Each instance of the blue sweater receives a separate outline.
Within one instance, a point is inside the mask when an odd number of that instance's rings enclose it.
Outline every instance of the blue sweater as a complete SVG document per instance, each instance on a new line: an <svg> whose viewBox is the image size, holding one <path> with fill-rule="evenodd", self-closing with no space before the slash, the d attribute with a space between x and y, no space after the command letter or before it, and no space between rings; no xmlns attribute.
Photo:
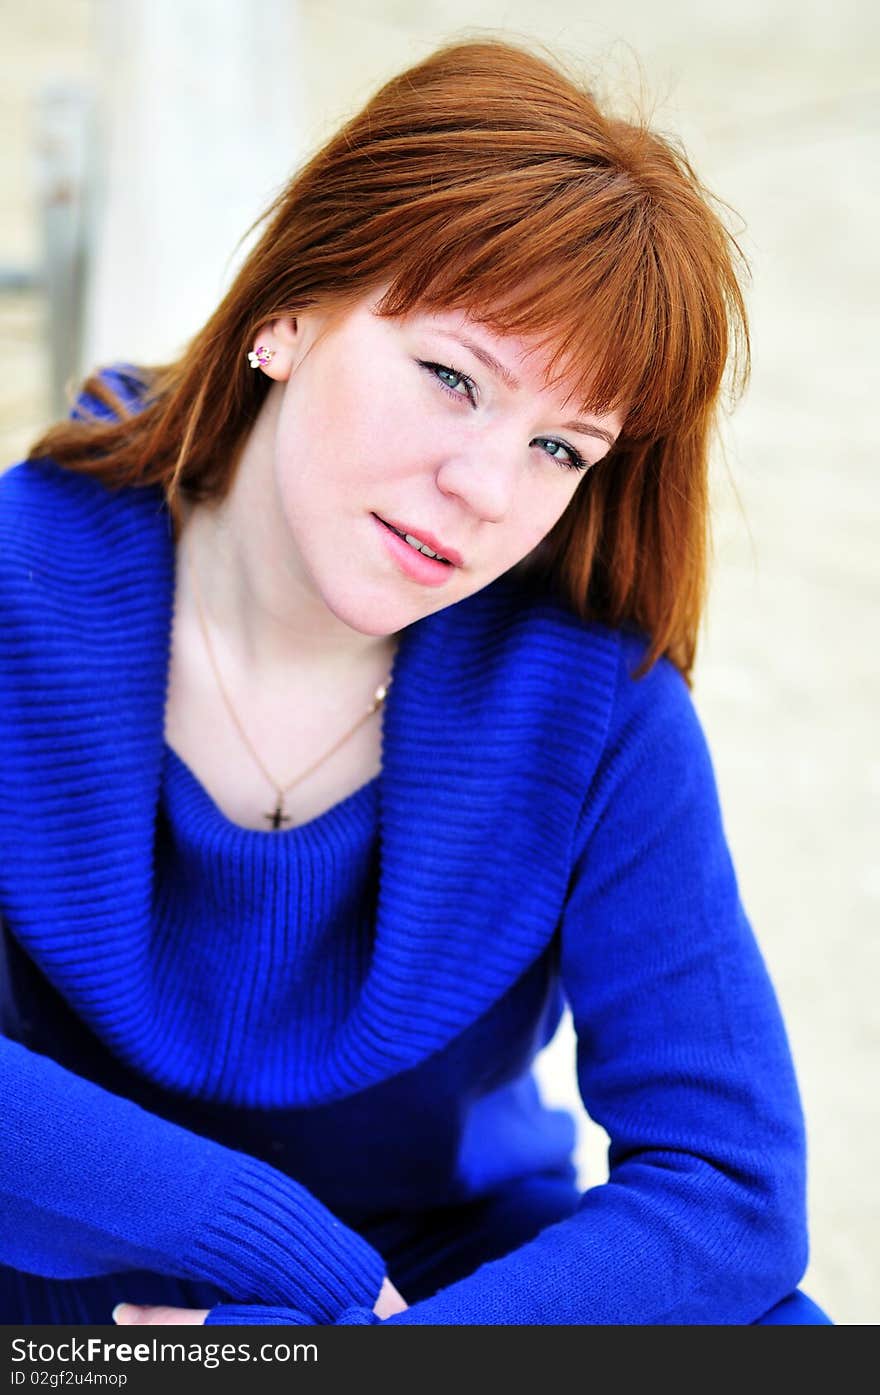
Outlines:
<svg viewBox="0 0 880 1395"><path fill-rule="evenodd" d="M512 1179L571 1173L573 1120L541 1105L530 1067L569 1003L578 1039L577 1076L585 1109L610 1135L609 1181L586 1190L569 1216L384 1323L750 1323L794 1289L806 1265L804 1126L779 1005L738 893L706 742L685 683L666 659L635 681L645 637L582 621L508 576L403 631L382 726L382 773L312 822L279 833L241 829L226 818L163 738L175 561L169 518L158 489L107 489L45 461L15 466L0 478L0 895L6 968L0 975L0 1091L4 1104L0 1296L36 1282L59 1294L116 1275L120 1299L134 1270L202 1284L215 1322L370 1323L387 1262L370 1238L390 1215L404 1221L495 1193Z"/></svg>

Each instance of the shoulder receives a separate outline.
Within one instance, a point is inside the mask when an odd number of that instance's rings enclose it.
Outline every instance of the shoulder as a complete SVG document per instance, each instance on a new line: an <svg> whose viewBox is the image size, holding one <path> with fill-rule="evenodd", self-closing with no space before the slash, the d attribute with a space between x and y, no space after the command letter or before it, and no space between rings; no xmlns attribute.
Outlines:
<svg viewBox="0 0 880 1395"><path fill-rule="evenodd" d="M89 557L97 561L95 549L100 553L101 516L106 510L101 485L92 478L63 469L49 458L20 461L0 475L0 586L6 614L14 600L37 594L53 575L62 570L68 576L85 569Z"/></svg>
<svg viewBox="0 0 880 1395"><path fill-rule="evenodd" d="M450 621L459 629L474 628L484 644L488 641L497 652L500 663L535 667L547 674L600 678L615 681L624 632L601 622L582 618L560 601L523 583L507 572L479 592L449 608Z"/></svg>
<svg viewBox="0 0 880 1395"><path fill-rule="evenodd" d="M497 603L502 616L502 640L495 639L497 678L516 685L520 705L531 709L531 720L541 727L544 756L565 765L579 784L586 808L596 817L611 795L638 789L655 808L665 799L679 799L688 787L699 788L708 799L714 800L714 772L705 733L688 683L672 660L662 655L644 672L638 673L650 650L650 635L634 626L614 626L581 618L560 601L518 589L502 578Z"/></svg>
<svg viewBox="0 0 880 1395"><path fill-rule="evenodd" d="M655 744L667 738L677 744L686 730L695 735L700 724L690 688L679 669L668 657L661 655L646 672L636 675L650 648L650 637L640 631L620 630L619 662L613 704L613 721L609 736L609 746Z"/></svg>
<svg viewBox="0 0 880 1395"><path fill-rule="evenodd" d="M44 643L54 635L94 643L99 625L117 615L131 619L148 591L160 591L173 551L171 523L161 491L152 487L111 490L93 476L61 467L50 458L19 462L0 474L0 603L7 632L40 633Z"/></svg>
<svg viewBox="0 0 880 1395"><path fill-rule="evenodd" d="M558 600L523 585L507 573L474 594L430 618L435 637L447 646L469 681L476 684L481 705L499 704L509 694L519 709L545 710L563 728L576 725L579 711L606 709L612 700L621 659L621 632L600 622L583 619Z"/></svg>
<svg viewBox="0 0 880 1395"><path fill-rule="evenodd" d="M657 835L657 830L687 807L689 818L707 830L718 825L720 810L711 756L689 686L673 661L662 656L637 677L650 649L650 636L641 630L582 619L560 601L517 590L502 579L494 598L486 597L480 606L492 622L480 630L484 654L479 680L482 742L475 749L493 752L494 768L516 765L515 792L509 792L509 809L528 808L528 818L551 822L571 861L599 829L616 830L614 841L623 847Z"/></svg>
<svg viewBox="0 0 880 1395"><path fill-rule="evenodd" d="M708 838L723 827L717 780L711 751L692 692L677 666L667 657L660 657L642 677L634 677L650 646L647 635L619 630L619 660L605 739L582 807L576 843L581 848L600 830L621 844L633 846L641 839L656 839L660 830L685 818Z"/></svg>
<svg viewBox="0 0 880 1395"><path fill-rule="evenodd" d="M64 469L50 458L25 459L12 465L0 474L0 526L5 532L4 542L12 542L16 533L22 529L25 534L37 528L44 532L51 529L54 522L66 521L68 517L87 516L106 491L90 476Z"/></svg>
<svg viewBox="0 0 880 1395"><path fill-rule="evenodd" d="M121 555L149 518L157 516L164 504L160 491L153 487L112 489L89 472L62 467L49 457L21 460L0 473L0 564L8 581L11 567L14 575L23 564L56 563L57 570L66 565L86 577L90 558L97 573L101 556L115 552ZM144 390L144 383L133 366L118 365L102 370L99 377L113 395L127 410L136 410ZM71 418L109 418L115 414L111 406L83 390L71 409Z"/></svg>
<svg viewBox="0 0 880 1395"><path fill-rule="evenodd" d="M650 635L634 626L613 626L598 620L582 618L560 600L526 588L504 575L487 588L482 602L479 595L471 599L495 627L492 638L500 667L521 669L539 674L568 700L571 720L576 726L579 697L605 698L611 739L634 722L639 729L651 725L661 731L669 720L693 717L694 710L688 685L677 666L663 655L645 672L636 676L651 647Z"/></svg>
<svg viewBox="0 0 880 1395"><path fill-rule="evenodd" d="M128 549L142 550L150 525L168 527L159 521L165 502L155 488L110 490L93 476L63 468L49 458L18 462L0 475L0 574L7 585L24 570L36 570L45 577L88 588L90 580L99 580L104 562L112 568L124 567Z"/></svg>
<svg viewBox="0 0 880 1395"><path fill-rule="evenodd" d="M487 587L430 618L419 646L418 700L456 714L462 732L473 732L474 749L493 753L493 759L516 765L525 784L540 780L562 800L557 812L579 808L610 744L636 711L668 703L684 685L671 663L638 680L632 676L650 645L647 636L579 616L562 602L505 574ZM430 674L431 697L425 696Z"/></svg>
<svg viewBox="0 0 880 1395"><path fill-rule="evenodd" d="M703 728L688 684L677 666L663 654L645 671L641 671L651 646L651 636L634 626L609 626L600 622L583 620L559 603L544 603L529 613L526 623L530 631L552 637L556 680L579 703L570 707L571 742L583 739L587 695L601 696L604 727L596 774L600 779L605 769L629 764L645 766L675 782L684 764L692 769L710 760Z"/></svg>

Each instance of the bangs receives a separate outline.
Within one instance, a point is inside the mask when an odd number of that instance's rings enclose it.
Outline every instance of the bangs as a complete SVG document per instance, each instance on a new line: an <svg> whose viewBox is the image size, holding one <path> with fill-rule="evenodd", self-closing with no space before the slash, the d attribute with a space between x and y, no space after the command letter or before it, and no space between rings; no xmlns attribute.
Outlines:
<svg viewBox="0 0 880 1395"><path fill-rule="evenodd" d="M731 349L746 351L744 310L737 281L730 268L731 239L719 222L713 226L697 199L691 217L677 177L675 210L666 211L661 200L625 171L557 158L481 181L473 199L466 183L416 201L423 217L407 220L417 233L410 246L398 246L394 276L377 309L380 314L401 315L417 308L444 310L459 308L491 329L536 341L549 366L548 386L571 385L580 411L602 415L617 409L624 417L623 435L630 440L686 431L717 397ZM734 379L746 371L732 354Z"/></svg>

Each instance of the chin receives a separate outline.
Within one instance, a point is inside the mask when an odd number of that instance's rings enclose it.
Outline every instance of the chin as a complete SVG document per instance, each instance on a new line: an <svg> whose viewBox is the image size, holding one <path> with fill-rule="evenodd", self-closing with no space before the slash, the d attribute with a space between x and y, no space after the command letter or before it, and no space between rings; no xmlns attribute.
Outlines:
<svg viewBox="0 0 880 1395"><path fill-rule="evenodd" d="M359 593L355 595L349 594L345 596L329 595L325 591L323 598L328 608L337 619L353 631L364 636L381 638L393 635L419 617L422 612L417 612L411 602L408 606L401 597L391 601L387 595Z"/></svg>

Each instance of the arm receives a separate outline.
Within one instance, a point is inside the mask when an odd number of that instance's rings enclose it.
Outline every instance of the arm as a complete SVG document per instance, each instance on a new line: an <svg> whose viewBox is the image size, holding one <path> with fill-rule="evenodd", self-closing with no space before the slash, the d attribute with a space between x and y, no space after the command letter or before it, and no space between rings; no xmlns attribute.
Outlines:
<svg viewBox="0 0 880 1395"><path fill-rule="evenodd" d="M387 1320L393 1324L749 1324L795 1288L806 1264L804 1129L796 1081L778 1002L740 900L722 824L711 760L689 693L673 666L663 661L636 685L622 673L608 744L577 830L572 878L561 924L561 970L578 1037L578 1083L587 1111L610 1134L609 1181L584 1193L578 1210L513 1252ZM377 1317L358 1305L341 1314L339 1324L377 1322Z"/></svg>
<svg viewBox="0 0 880 1395"><path fill-rule="evenodd" d="M240 1302L296 1304L310 1321L329 1323L348 1305L375 1302L386 1269L382 1257L299 1184L267 1164L168 1122L12 1041L0 1038L0 1096L3 1100L0 1158L0 1262L33 1274L68 1279L142 1268L182 1278L208 1280Z"/></svg>

